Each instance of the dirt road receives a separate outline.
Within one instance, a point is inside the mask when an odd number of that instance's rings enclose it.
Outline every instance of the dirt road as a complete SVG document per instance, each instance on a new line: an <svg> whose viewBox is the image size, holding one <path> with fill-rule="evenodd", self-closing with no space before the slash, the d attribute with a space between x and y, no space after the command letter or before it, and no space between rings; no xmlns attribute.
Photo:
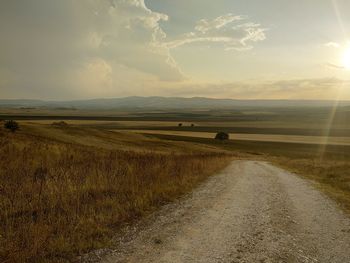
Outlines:
<svg viewBox="0 0 350 263"><path fill-rule="evenodd" d="M100 262L136 262L162 262L166 263L207 262L322 262L343 263L350 262L350 219L338 208L336 204L314 188L309 182L274 166L264 162L250 161L235 161L221 173L212 177L198 188L192 194L173 204L166 206L155 214L149 217L142 227L137 227L128 238L120 239L116 250L104 255Z"/></svg>

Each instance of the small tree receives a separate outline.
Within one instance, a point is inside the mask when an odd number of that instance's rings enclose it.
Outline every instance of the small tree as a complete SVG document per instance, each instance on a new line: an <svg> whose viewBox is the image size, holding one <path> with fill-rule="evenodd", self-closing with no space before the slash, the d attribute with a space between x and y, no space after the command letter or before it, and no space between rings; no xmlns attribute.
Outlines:
<svg viewBox="0 0 350 263"><path fill-rule="evenodd" d="M225 140L229 140L229 134L224 132L218 132L215 137L216 140L225 141Z"/></svg>
<svg viewBox="0 0 350 263"><path fill-rule="evenodd" d="M180 123L179 122L178 127L182 127L183 125L184 124Z"/></svg>
<svg viewBox="0 0 350 263"><path fill-rule="evenodd" d="M17 122L13 120L8 120L10 121L5 121L4 128L10 130L12 132L14 132L18 130L19 128L19 126Z"/></svg>
<svg viewBox="0 0 350 263"><path fill-rule="evenodd" d="M69 124L63 121L60 121L58 122L53 122L52 125L54 126L65 127L69 126L67 125Z"/></svg>

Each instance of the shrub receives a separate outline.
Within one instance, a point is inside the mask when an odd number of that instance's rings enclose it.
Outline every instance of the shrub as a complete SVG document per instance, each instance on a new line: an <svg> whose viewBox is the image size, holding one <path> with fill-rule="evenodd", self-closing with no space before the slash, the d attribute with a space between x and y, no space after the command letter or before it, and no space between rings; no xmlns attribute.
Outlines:
<svg viewBox="0 0 350 263"><path fill-rule="evenodd" d="M66 127L69 125L67 123L63 121L58 121L60 122L53 122L52 125L55 126Z"/></svg>
<svg viewBox="0 0 350 263"><path fill-rule="evenodd" d="M182 127L183 125L184 124L180 123L179 122L178 127Z"/></svg>
<svg viewBox="0 0 350 263"><path fill-rule="evenodd" d="M17 122L13 120L8 120L10 121L5 121L4 127L12 132L14 132L18 130L19 128L19 126Z"/></svg>
<svg viewBox="0 0 350 263"><path fill-rule="evenodd" d="M224 141L225 140L229 140L229 134L224 132L218 132L215 137L216 140Z"/></svg>

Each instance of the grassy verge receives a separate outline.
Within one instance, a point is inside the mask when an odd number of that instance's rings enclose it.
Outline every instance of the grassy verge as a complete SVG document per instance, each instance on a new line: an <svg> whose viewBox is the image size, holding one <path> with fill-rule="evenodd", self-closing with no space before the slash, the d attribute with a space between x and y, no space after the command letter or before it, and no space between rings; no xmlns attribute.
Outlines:
<svg viewBox="0 0 350 263"><path fill-rule="evenodd" d="M279 158L274 161L281 166L295 173L317 182L316 186L331 197L338 202L340 206L350 213L350 162L342 160L333 160L307 159L308 158L301 159L297 159Z"/></svg>
<svg viewBox="0 0 350 263"><path fill-rule="evenodd" d="M168 135L154 135L155 137L174 141L179 140L200 143L223 149L237 153L242 157L246 156L249 158L258 158L270 161L286 169L303 176L316 182L318 187L329 196L338 202L340 206L350 213L350 146L338 146L336 145L324 147L319 145L290 143L270 142L238 141L231 141L223 143L217 142L212 139L174 136Z"/></svg>
<svg viewBox="0 0 350 263"><path fill-rule="evenodd" d="M107 245L114 231L123 224L143 215L189 191L201 181L226 166L230 160L231 156L217 152L184 154L123 151L62 142L24 133L12 134L0 130L0 262L68 262L76 255Z"/></svg>

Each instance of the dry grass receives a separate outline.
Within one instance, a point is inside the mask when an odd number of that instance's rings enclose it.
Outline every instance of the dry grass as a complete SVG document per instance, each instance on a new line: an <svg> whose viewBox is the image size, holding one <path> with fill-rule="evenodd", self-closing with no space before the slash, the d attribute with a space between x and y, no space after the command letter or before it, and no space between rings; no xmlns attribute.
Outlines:
<svg viewBox="0 0 350 263"><path fill-rule="evenodd" d="M86 146L111 150L120 149L131 151L143 152L146 150L159 153L180 152L194 153L203 152L216 152L219 150L215 147L211 147L201 144L182 142L175 142L154 138L135 133L131 133L124 131L118 132L114 132L102 129L98 129L94 127L88 127L77 125L70 125L63 127L53 125L51 121L48 125L36 124L21 124L22 129L21 134L32 136L39 136L48 140L72 144L77 144Z"/></svg>
<svg viewBox="0 0 350 263"><path fill-rule="evenodd" d="M350 162L343 160L324 160L307 158L301 159L279 158L274 160L282 166L296 173L314 181L317 182L317 186L323 191L335 200L348 212L350 212Z"/></svg>
<svg viewBox="0 0 350 263"><path fill-rule="evenodd" d="M293 143L314 144L321 145L319 144L340 145L346 145L350 146L350 137L335 137L313 136L289 135L265 134L249 134L231 133L230 138L234 140L260 141L265 142L270 142ZM123 130L125 131L137 133L142 134L166 135L177 136L189 137L200 138L214 138L216 133L210 132L181 131L152 130ZM114 131L120 131L119 129Z"/></svg>
<svg viewBox="0 0 350 263"><path fill-rule="evenodd" d="M248 141L241 141L233 140L229 141L224 144L211 139L190 137L186 137L165 135L154 135L158 138L176 141L184 141L200 143L223 149L244 157L251 159L263 159L274 163L281 166L286 169L296 173L314 181L319 188L329 196L338 202L340 206L350 213L350 146L333 145L325 147L320 145L272 142Z"/></svg>
<svg viewBox="0 0 350 263"><path fill-rule="evenodd" d="M220 153L207 153L177 154L110 150L96 147L55 141L39 136L22 133L10 134L0 130L0 262L68 262L77 255L96 248L105 247L116 229L122 225L152 211L159 206L174 199L188 191L208 176L223 168L230 160L230 156Z"/></svg>

